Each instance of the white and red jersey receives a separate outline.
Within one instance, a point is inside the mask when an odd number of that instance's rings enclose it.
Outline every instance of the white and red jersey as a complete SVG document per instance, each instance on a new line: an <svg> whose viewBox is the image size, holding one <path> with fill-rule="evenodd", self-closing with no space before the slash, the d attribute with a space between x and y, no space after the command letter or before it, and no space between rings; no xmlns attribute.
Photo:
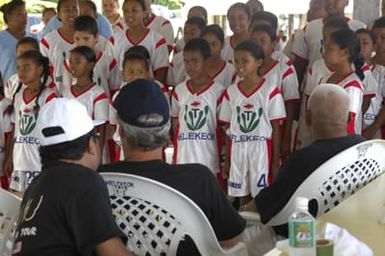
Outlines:
<svg viewBox="0 0 385 256"><path fill-rule="evenodd" d="M179 164L182 163L200 163L205 165L214 173L219 172L219 163L217 137L217 126L218 102L223 92L224 88L216 82L212 81L199 92L194 92L188 80L178 85L172 95L171 116L178 119L178 126L174 135L174 161Z"/></svg>
<svg viewBox="0 0 385 256"><path fill-rule="evenodd" d="M174 31L172 25L169 20L161 16L156 16L158 15L151 14L151 16L146 20L144 25L148 28L155 31L161 35L166 41L168 46L172 49L174 42Z"/></svg>
<svg viewBox="0 0 385 256"><path fill-rule="evenodd" d="M229 87L230 85L234 83L236 76L236 72L235 68L233 64L229 62L225 62L219 71L215 75L211 77L215 82L220 84L225 88Z"/></svg>
<svg viewBox="0 0 385 256"><path fill-rule="evenodd" d="M371 65L370 69L376 82L375 95L376 96L371 99L371 101L370 105L367 111L363 116L363 127L366 128L372 124L375 120L376 119L378 114L383 107L383 103L385 98L385 67L380 65ZM380 129L375 135L374 138L380 138L382 137Z"/></svg>
<svg viewBox="0 0 385 256"><path fill-rule="evenodd" d="M228 62L234 63L234 50L235 46L233 46L231 40L232 36L229 36L225 38L224 45L221 54L222 59Z"/></svg>
<svg viewBox="0 0 385 256"><path fill-rule="evenodd" d="M167 77L167 84L170 85L175 86L183 82L188 79L189 79L189 77L186 72L185 68L184 61L183 51L179 52L180 53L175 54L169 66Z"/></svg>
<svg viewBox="0 0 385 256"><path fill-rule="evenodd" d="M282 62L276 61L268 71L261 75L267 80L269 84L272 84L280 87L285 102L292 101L299 101L300 97L298 87L298 82L296 73L293 66L290 66Z"/></svg>
<svg viewBox="0 0 385 256"><path fill-rule="evenodd" d="M7 112L7 108L11 103L11 101L7 99L2 96L0 96L0 114L1 112L0 119L0 177L4 176L3 169L3 165L5 153L5 139L6 135L10 136L12 132L11 118L11 114Z"/></svg>
<svg viewBox="0 0 385 256"><path fill-rule="evenodd" d="M107 54L101 51L98 57L93 70L93 80L97 86L102 87L110 100L111 92L115 91L119 89L120 83L120 71L119 73L117 62L114 57ZM65 65L65 70L63 74L63 81L66 86L65 90L68 90L73 83L73 77L69 69L69 59L67 59Z"/></svg>
<svg viewBox="0 0 385 256"><path fill-rule="evenodd" d="M19 86L22 86L21 82L20 82L18 74L17 73L10 77L10 79L5 83L4 90L4 94L5 98L12 100L13 98L13 96L16 92ZM53 90L57 93L55 84L50 76L49 76L47 80L46 85L47 87L52 89Z"/></svg>
<svg viewBox="0 0 385 256"><path fill-rule="evenodd" d="M327 77L332 75L335 72L327 66L324 59L320 59L315 61L312 67L308 70L308 74L306 83L305 92L306 95L310 95L315 86L320 83L320 81L323 77ZM372 73L370 66L366 64L361 67L364 75L364 79L362 80L362 84L364 87L364 96L371 98L375 96L376 81ZM354 70L354 65L352 65L352 69Z"/></svg>
<svg viewBox="0 0 385 256"><path fill-rule="evenodd" d="M324 23L324 19L320 18L322 19L317 19L310 22L306 25L303 29L302 35L300 34L294 38L293 47L292 53L297 56L308 61L310 66L312 66L314 62L322 57L321 50L322 32ZM350 28L355 31L361 28L365 28L366 26L365 24L359 21L353 20L347 18L347 22Z"/></svg>
<svg viewBox="0 0 385 256"><path fill-rule="evenodd" d="M74 92L73 86L63 92L63 97L75 99L79 102L86 107L88 113L93 120L97 120L108 121L109 119L109 100L106 94L102 88L94 84L90 88L85 91L81 93Z"/></svg>
<svg viewBox="0 0 385 256"><path fill-rule="evenodd" d="M128 27L125 22L123 17L119 15L119 17L111 24L113 33L113 37L116 38L116 36L120 34L120 33L124 33L124 32Z"/></svg>
<svg viewBox="0 0 385 256"><path fill-rule="evenodd" d="M41 53L49 59L52 67L53 68L52 73L53 79L60 93L63 89L63 81L64 65L66 58L69 58L69 54L71 49L75 47L74 41L69 41L64 38L58 29L51 32L44 36L40 43L40 49Z"/></svg>
<svg viewBox="0 0 385 256"><path fill-rule="evenodd" d="M271 56L272 58L273 59L279 61L283 63L285 63L289 66L293 66L293 62L282 52L276 51L274 51Z"/></svg>
<svg viewBox="0 0 385 256"><path fill-rule="evenodd" d="M246 94L240 86L240 84L234 84L225 90L220 105L220 112L219 119L221 122L230 124L230 128L227 132L231 140L238 142L245 142L249 143L255 141L266 140L270 140L273 132L271 124L271 121L281 120L286 118L285 108L281 90L278 86L274 86L267 81L269 80L263 79L259 85L249 94ZM249 135L254 135L251 137L247 136Z"/></svg>
<svg viewBox="0 0 385 256"><path fill-rule="evenodd" d="M13 158L13 162L14 170L21 171L30 171L41 172L41 165L39 153L39 147L38 134L35 128L39 113L35 106L37 106L36 101L37 101L40 108L45 104L54 99L56 95L52 89L48 88L43 89L39 95L28 101L25 98L25 89L27 88L24 84L22 88L14 97L14 109L12 115L12 122L14 125L14 135Z"/></svg>
<svg viewBox="0 0 385 256"><path fill-rule="evenodd" d="M283 50L285 45L281 37L279 36L277 36L276 39L275 43L276 43L275 48L274 50L279 52L283 52L281 51Z"/></svg>
<svg viewBox="0 0 385 256"><path fill-rule="evenodd" d="M291 60L293 61L295 57L296 56L292 53L293 49L294 39L295 41L298 37L302 37L303 39L303 29L298 29L300 30L294 31L296 32L292 34L290 38L287 42L282 52L284 54Z"/></svg>
<svg viewBox="0 0 385 256"><path fill-rule="evenodd" d="M115 41L116 42L115 49L116 54L115 57L119 64L119 69L122 70L122 66L124 58L124 53L130 48L137 45L141 45L145 47L149 51L151 62L151 66L152 72L168 68L169 63L168 58L169 57L168 52L166 40L162 36L156 32L152 30L148 30L141 40L135 42L130 38L126 30L117 37Z"/></svg>

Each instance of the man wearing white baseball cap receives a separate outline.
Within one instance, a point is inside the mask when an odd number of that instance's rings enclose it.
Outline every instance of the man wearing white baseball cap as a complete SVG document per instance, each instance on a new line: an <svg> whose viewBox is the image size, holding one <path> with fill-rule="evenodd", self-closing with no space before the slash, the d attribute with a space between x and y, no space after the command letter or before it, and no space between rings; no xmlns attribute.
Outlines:
<svg viewBox="0 0 385 256"><path fill-rule="evenodd" d="M42 168L41 174L35 179L25 192L21 206L18 225L15 236L13 255L131 255L124 246L120 238L121 234L113 218L107 190L104 182L100 176L94 171L100 163L100 155L98 137L94 130L95 123L87 113L86 108L76 100L59 98L43 106L40 112L37 122Z"/></svg>

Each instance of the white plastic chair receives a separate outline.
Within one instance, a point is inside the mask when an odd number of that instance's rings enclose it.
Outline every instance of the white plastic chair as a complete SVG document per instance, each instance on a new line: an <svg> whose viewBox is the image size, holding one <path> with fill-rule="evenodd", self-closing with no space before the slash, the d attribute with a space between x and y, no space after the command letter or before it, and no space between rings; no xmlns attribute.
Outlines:
<svg viewBox="0 0 385 256"><path fill-rule="evenodd" d="M138 255L176 255L177 247L180 241L187 235L193 240L201 254L213 256L218 255L247 255L247 250L243 243L239 243L231 249L222 249L209 222L204 214L198 206L191 200L183 194L172 188L159 182L146 178L134 175L119 173L100 173L107 185L109 193L114 216L118 225L122 231L128 238L128 248Z"/></svg>
<svg viewBox="0 0 385 256"><path fill-rule="evenodd" d="M19 210L21 202L20 198L0 188L0 255L2 256L11 255L12 248L13 244L13 233L15 229Z"/></svg>
<svg viewBox="0 0 385 256"><path fill-rule="evenodd" d="M316 215L317 218L321 216L350 196L385 172L385 140L369 140L353 146L341 152L327 161L315 170L300 186L291 197L289 201L282 210L271 219L267 224L273 226L280 225L286 223L289 217L295 210L295 198L300 196L309 198L309 204L316 202L318 209Z"/></svg>

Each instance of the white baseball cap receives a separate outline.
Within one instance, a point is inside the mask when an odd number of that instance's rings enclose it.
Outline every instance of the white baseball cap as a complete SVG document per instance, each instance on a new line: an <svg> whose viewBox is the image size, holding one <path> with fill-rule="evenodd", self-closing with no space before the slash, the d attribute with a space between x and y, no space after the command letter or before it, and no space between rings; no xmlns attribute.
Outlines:
<svg viewBox="0 0 385 256"><path fill-rule="evenodd" d="M86 107L74 99L60 98L56 98L43 106L39 112L37 123L37 128L40 145L45 146L57 144L74 140L89 133L96 126L104 123L104 121L98 120L93 121L88 114Z"/></svg>

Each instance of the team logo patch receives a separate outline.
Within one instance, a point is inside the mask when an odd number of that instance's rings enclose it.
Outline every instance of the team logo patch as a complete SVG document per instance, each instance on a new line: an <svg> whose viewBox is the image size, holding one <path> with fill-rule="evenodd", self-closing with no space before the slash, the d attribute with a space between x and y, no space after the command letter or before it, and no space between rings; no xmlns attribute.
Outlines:
<svg viewBox="0 0 385 256"><path fill-rule="evenodd" d="M263 109L261 107L257 110L254 110L254 105L249 103L245 105L244 105L242 111L240 106L236 106L237 114L237 121L239 125L240 129L243 133L247 133L251 132L256 129L257 126L259 125L260 119L263 113Z"/></svg>
<svg viewBox="0 0 385 256"><path fill-rule="evenodd" d="M201 102L197 101L195 101L190 104L191 105L190 110L188 106L189 105L185 105L185 109L184 120L189 130L195 131L201 129L206 123L207 119L207 115L209 111L209 106L205 105L202 109Z"/></svg>
<svg viewBox="0 0 385 256"><path fill-rule="evenodd" d="M32 111L28 109L25 109L23 113L20 111L19 110L19 114L21 117L19 123L20 131L21 135L26 135L30 134L33 130L35 128L38 115L38 113L37 112L33 113L31 113Z"/></svg>

